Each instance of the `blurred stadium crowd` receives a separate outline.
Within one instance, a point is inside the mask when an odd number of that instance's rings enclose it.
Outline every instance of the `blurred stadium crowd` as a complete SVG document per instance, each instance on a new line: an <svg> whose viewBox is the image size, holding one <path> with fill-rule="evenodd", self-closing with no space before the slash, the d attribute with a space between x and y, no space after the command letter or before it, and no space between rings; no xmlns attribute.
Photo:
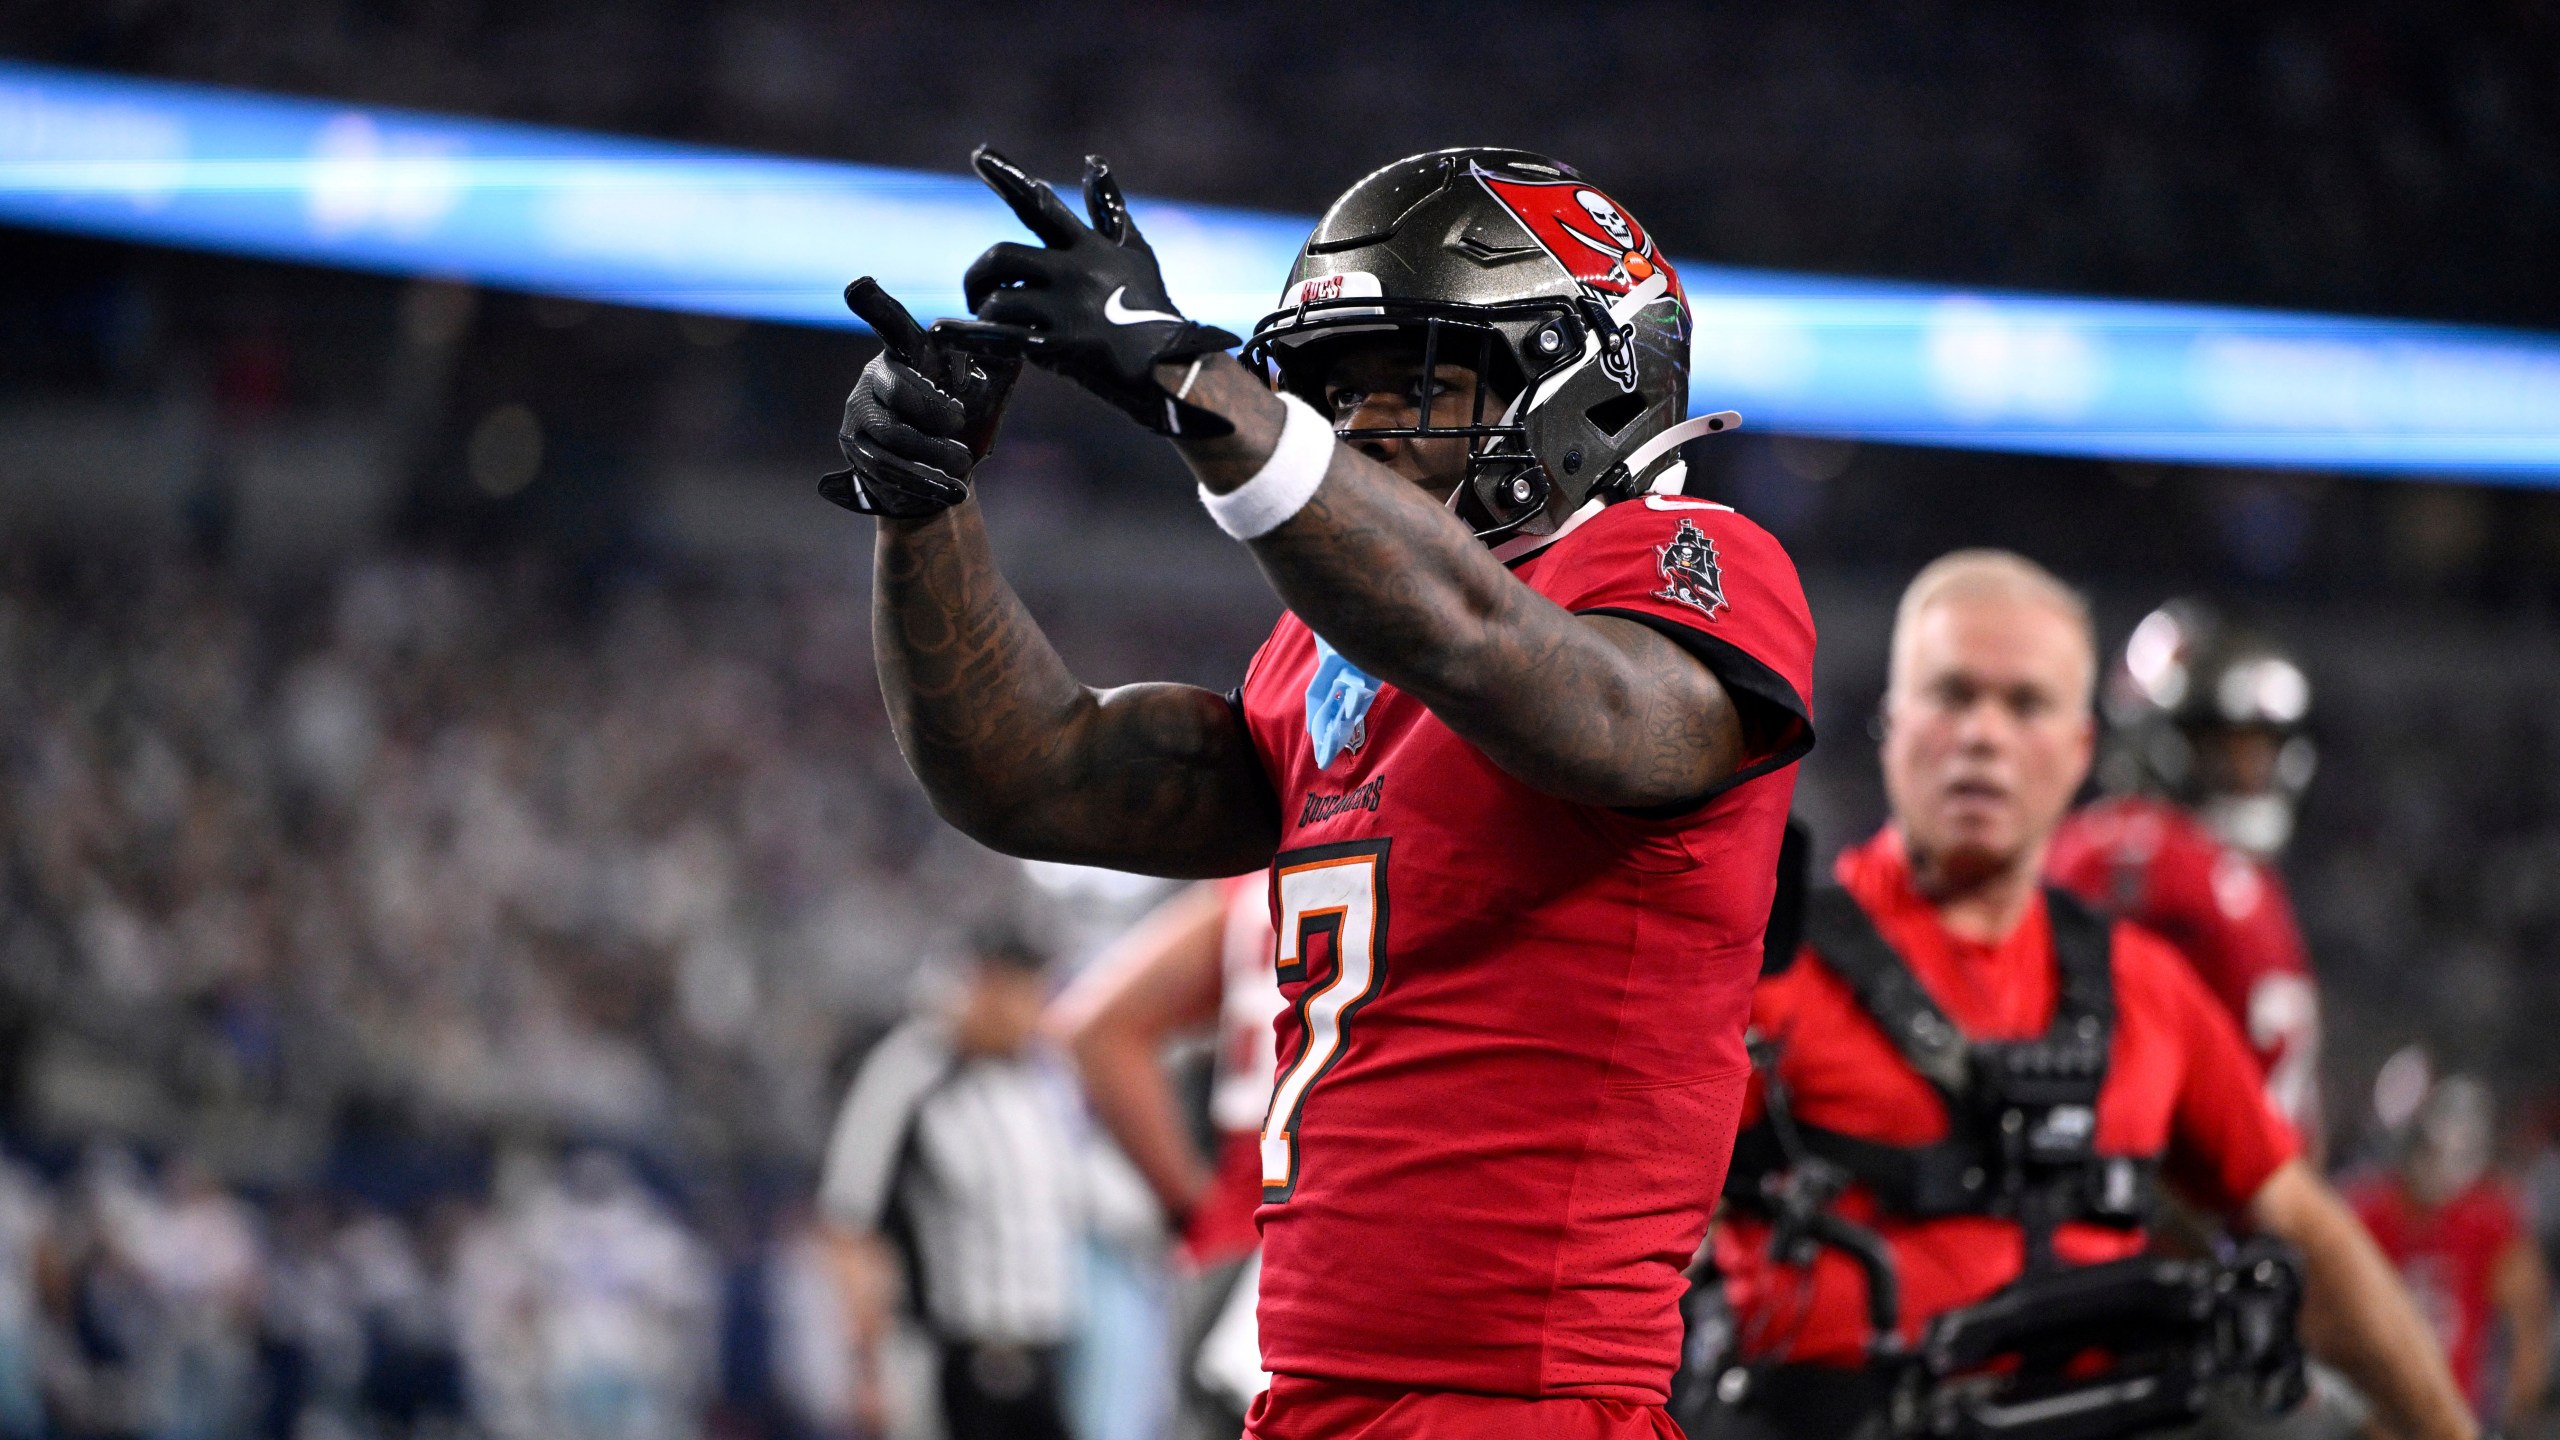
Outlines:
<svg viewBox="0 0 2560 1440"><path fill-rule="evenodd" d="M860 350L852 341L0 233L0 741L0 1436L852 1434L841 1308L807 1213L821 1144L850 1069L975 921L1041 915L1063 969L1087 953L1109 906L1065 903L935 822L891 747L869 667L860 526L810 493ZM2510 3L2421 29L2383 5L2017 11L1656 5L1615 11L1315 5L1241 16L1182 6L1040 7L84 5L37 0L0 16L0 53L63 63L950 170L975 141L1011 137L1051 172L1100 147L1144 190L1305 212L1373 161L1486 135L1571 156L1690 252L1734 263L2560 325L2560 11ZM1957 543L2014 544L2091 587L2111 641L2167 592L2213 592L2300 647L2323 761L2287 864L2327 997L2333 1156L2371 1154L2362 1098L2382 1057L2414 1039L2496 1082L2509 1119L2507 1155L2559 1260L2560 776L2560 503L2529 492L1926 454L1744 436L1699 460L1699 485L1768 522L1802 560L1821 625L1823 735L1800 796L1827 856L1882 814L1868 744L1890 599L1919 562ZM985 484L1024 591L1088 676L1233 682L1272 611L1266 591L1117 417L1033 385Z"/></svg>
<svg viewBox="0 0 2560 1440"><path fill-rule="evenodd" d="M107 563L15 555L0 606L7 746L6 1010L10 1018L10 1135L50 1178L13 1168L6 1194L7 1362L72 1434L292 1433L298 1411L471 1421L490 1434L693 1434L744 1324L768 1339L736 1362L764 1376L790 1371L793 1328L828 1327L791 1250L849 1030L901 1008L900 984L938 928L966 922L969 857L943 854L902 804L875 706L841 694L865 657L842 605L634 589L581 616L499 570L379 560L262 604L196 567ZM683 1179L679 1214L638 1184L632 1161ZM926 907L903 883L920 863L962 901Z"/></svg>
<svg viewBox="0 0 2560 1440"><path fill-rule="evenodd" d="M0 1428L39 1396L58 1434L296 1434L322 1420L368 1434L463 1426L494 1435L691 1434L713 1410L744 1434L847 1424L841 1316L806 1213L821 1140L851 1058L909 1005L911 975L1024 885L1014 867L945 837L911 792L870 695L858 599L838 583L626 575L585 591L536 561L375 555L283 584L227 575L183 554L15 549L0 572L0 824L5 824L9 1178L0 1217ZM2544 679L2505 709L2409 706L2399 685L2333 685L2317 731L2327 755L2293 864L2333 1020L2332 1087L2352 1156L2362 1087L2382 1049L2420 1037L2506 1081L2511 1102L2560 1093L2541 1035L2560 1008L2545 966L2560 932L2560 737ZM1874 814L1853 755L1834 755L1806 795L1833 848ZM2509 1153L2560 1217L2560 1139L2529 1109ZM2313 674L2346 672L2357 632L2306 632Z"/></svg>
<svg viewBox="0 0 2560 1440"><path fill-rule="evenodd" d="M791 0L713 7L564 0L525 5L374 6L282 0L219 6L31 0L0 21L0 48L29 58L357 100L949 170L990 139L1044 173L1071 173L1077 146L1105 151L1138 189L1311 214L1364 165L1471 136L1570 157L1686 252L1738 264L2547 324L2560 317L2560 292L2540 240L2560 225L2558 16L2525 0L2488 0L2446 12L2377 2L2226 7L2157 3L2057 12L1947 4L1641 4L1592 9L1434 3L1381 11L1341 0L1273 8L1201 7L1137 0L1094 6L833 6Z"/></svg>

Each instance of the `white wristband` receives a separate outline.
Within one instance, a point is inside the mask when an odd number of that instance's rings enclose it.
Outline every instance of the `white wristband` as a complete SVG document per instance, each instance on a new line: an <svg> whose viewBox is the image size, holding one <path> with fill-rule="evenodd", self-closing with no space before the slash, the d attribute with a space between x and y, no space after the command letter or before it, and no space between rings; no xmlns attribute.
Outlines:
<svg viewBox="0 0 2560 1440"><path fill-rule="evenodd" d="M1330 464L1336 441L1334 429L1311 405L1293 395L1282 394L1286 417L1279 441L1261 469L1236 490L1220 495L1202 486L1198 492L1203 505L1222 530L1234 539L1247 541L1261 537L1299 512L1316 493Z"/></svg>

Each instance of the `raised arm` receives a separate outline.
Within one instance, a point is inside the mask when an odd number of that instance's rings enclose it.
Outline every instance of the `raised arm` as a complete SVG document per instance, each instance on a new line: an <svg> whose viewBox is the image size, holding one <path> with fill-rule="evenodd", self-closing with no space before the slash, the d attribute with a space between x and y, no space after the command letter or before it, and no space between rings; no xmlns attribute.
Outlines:
<svg viewBox="0 0 2560 1440"><path fill-rule="evenodd" d="M1050 1006L1042 1025L1065 1049L1078 1071L1094 1114L1132 1162L1178 1226L1192 1213L1212 1183L1211 1162L1196 1145L1163 1061L1167 1041L1183 1031L1214 1025L1222 997L1221 950L1226 906L1216 885L1193 885L1168 901L1089 966Z"/></svg>
<svg viewBox="0 0 2560 1440"><path fill-rule="evenodd" d="M1237 712L1221 695L1167 683L1097 691L1077 681L999 571L966 480L993 428L1006 381L931 342L895 300L864 280L847 295L888 347L867 368L848 403L841 439L852 467L821 485L831 499L879 517L873 585L873 641L879 678L899 748L939 814L973 838L1009 854L1181 877L1237 874L1266 862L1277 844L1277 807Z"/></svg>
<svg viewBox="0 0 2560 1440"><path fill-rule="evenodd" d="M1734 700L1704 664L1659 633L1626 618L1574 615L1522 584L1452 513L1411 482L1346 443L1336 442L1320 488L1298 513L1249 543L1259 565L1287 605L1352 662L1403 689L1509 773L1546 793L1587 803L1638 808L1694 798L1736 773L1747 742ZM1229 493L1256 475L1277 448L1286 413L1280 398L1236 361L1222 355L1203 364L1196 378L1167 372L1171 384L1191 379L1190 402L1230 423L1232 434L1177 442L1193 472L1211 493Z"/></svg>
<svg viewBox="0 0 2560 1440"><path fill-rule="evenodd" d="M930 520L882 522L875 548L873 627L877 669L901 751L940 815L974 838L1004 853L1189 878L1239 873L1269 861L1278 839L1276 804L1234 707L1221 694L1182 684L1146 684L1099 691L1078 683L996 567L977 507L968 502Z"/></svg>
<svg viewBox="0 0 2560 1440"><path fill-rule="evenodd" d="M1252 541L1256 558L1288 606L1353 663L1419 698L1446 724L1523 782L1569 800L1634 808L1695 798L1736 773L1747 745L1736 705L1709 669L1670 640L1630 620L1573 616L1514 578L1459 521L1408 481L1346 444L1331 443L1321 486L1297 513ZM1084 197L1091 225L1075 216L1046 184L982 149L976 167L1044 245L998 244L971 267L964 281L984 339L1008 338L1030 360L1065 375L1174 440L1204 487L1215 495L1236 491L1269 462L1283 435L1284 401L1180 315L1105 166L1089 161Z"/></svg>

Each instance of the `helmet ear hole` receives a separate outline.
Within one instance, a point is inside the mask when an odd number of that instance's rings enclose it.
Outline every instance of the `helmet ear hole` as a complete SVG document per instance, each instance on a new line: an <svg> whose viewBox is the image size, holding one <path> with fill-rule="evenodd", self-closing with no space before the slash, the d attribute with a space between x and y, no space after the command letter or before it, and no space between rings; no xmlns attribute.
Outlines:
<svg viewBox="0 0 2560 1440"><path fill-rule="evenodd" d="M1648 407L1645 399L1640 393L1626 393L1590 406L1585 412L1587 418L1605 435L1614 437L1641 416Z"/></svg>

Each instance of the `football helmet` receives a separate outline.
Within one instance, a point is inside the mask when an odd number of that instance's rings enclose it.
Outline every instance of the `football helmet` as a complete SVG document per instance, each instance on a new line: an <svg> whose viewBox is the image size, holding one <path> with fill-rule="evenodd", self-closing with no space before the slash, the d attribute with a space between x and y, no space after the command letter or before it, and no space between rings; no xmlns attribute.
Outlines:
<svg viewBox="0 0 2560 1440"><path fill-rule="evenodd" d="M1324 377L1343 346L1384 341L1410 346L1428 376L1439 363L1470 364L1481 379L1474 413L1464 426L1434 425L1427 407L1413 427L1362 432L1379 437L1466 437L1468 470L1451 503L1488 543L1516 533L1546 534L1595 497L1604 503L1633 496L1665 468L1683 440L1738 423L1730 413L1686 421L1691 315L1679 279L1640 223L1571 168L1547 157L1510 149L1458 148L1409 157L1367 175L1332 204L1299 252L1277 308L1258 322L1242 353L1278 385L1325 410Z"/></svg>
<svg viewBox="0 0 2560 1440"><path fill-rule="evenodd" d="M2280 852L2292 834L2295 809L2316 768L2316 748L2306 731L2312 699L2308 677L2288 651L2258 631L2234 624L2202 601L2178 598L2159 607L2136 626L2108 679L2103 702L2111 740L2100 774L2102 783L2112 791L2156 791L2189 805L2225 843L2263 857ZM2254 736L2260 754L2244 764L2211 748Z"/></svg>

